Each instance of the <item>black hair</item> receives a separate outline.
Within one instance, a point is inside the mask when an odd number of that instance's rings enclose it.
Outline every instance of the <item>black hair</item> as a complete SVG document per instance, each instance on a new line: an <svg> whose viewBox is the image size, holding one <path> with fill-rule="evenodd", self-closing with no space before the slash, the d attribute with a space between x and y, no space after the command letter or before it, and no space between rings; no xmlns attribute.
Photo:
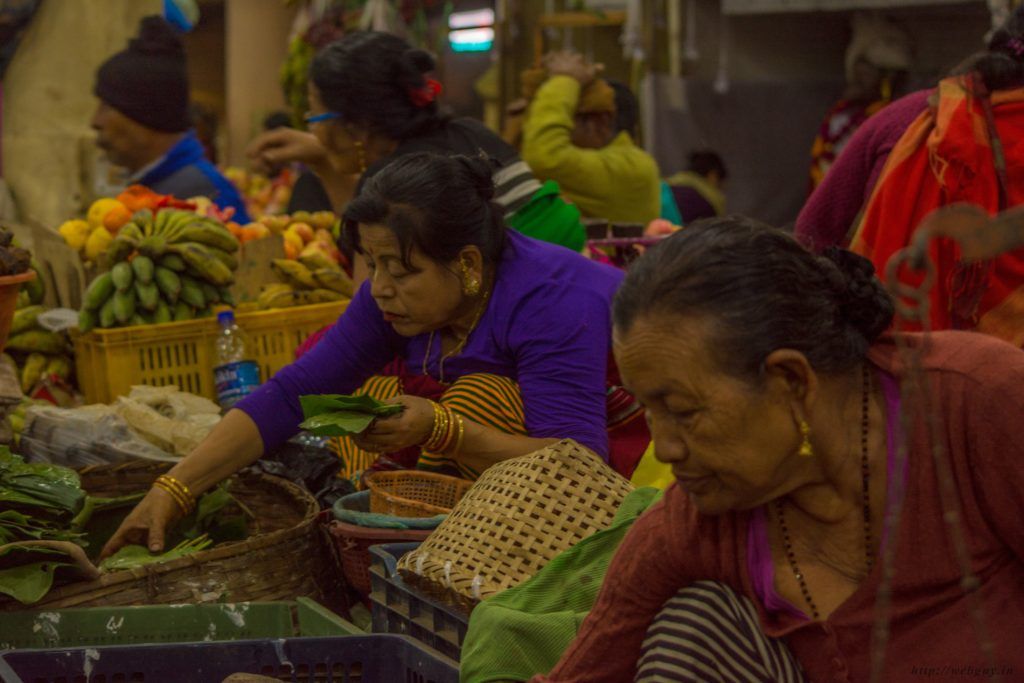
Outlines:
<svg viewBox="0 0 1024 683"><path fill-rule="evenodd" d="M1024 4L1017 7L1005 23L992 34L985 51L973 55L953 70L954 76L973 72L979 74L989 92L997 90L1019 87L1024 85Z"/></svg>
<svg viewBox="0 0 1024 683"><path fill-rule="evenodd" d="M426 87L425 75L435 69L434 59L422 50L412 48L406 41L392 34L377 32L354 32L330 44L317 54L311 65L311 78L327 108L340 115L341 120L361 125L395 140L401 140L426 132L444 121L437 100L421 106L414 104L410 92Z"/></svg>
<svg viewBox="0 0 1024 683"><path fill-rule="evenodd" d="M398 239L404 266L411 267L409 259L413 246L435 262L446 263L455 259L464 247L474 245L480 248L486 263L499 262L505 242L505 227L502 209L493 202L495 190L492 178L494 164L485 157L449 156L427 152L404 155L389 164L367 181L357 197L350 202L344 214L343 245L354 252L362 253L358 224L380 224L392 229Z"/></svg>
<svg viewBox="0 0 1024 683"><path fill-rule="evenodd" d="M835 248L817 257L787 233L745 217L731 216L698 221L662 241L633 264L614 300L613 316L616 327L625 334L639 317L652 313L707 318L712 322L716 360L724 371L756 384L765 358L779 348L800 350L818 372L839 373L853 368L864 359L870 344L891 324L894 310L892 300L875 276L872 263L863 257Z"/></svg>
<svg viewBox="0 0 1024 683"><path fill-rule="evenodd" d="M265 131L274 130L280 128L292 128L292 119L289 113L282 111L275 111L266 116L263 121L263 127Z"/></svg>
<svg viewBox="0 0 1024 683"><path fill-rule="evenodd" d="M616 132L625 131L635 136L639 120L639 104L635 95L627 85L618 81L605 79L609 86L613 88L615 94L616 118Z"/></svg>
<svg viewBox="0 0 1024 683"><path fill-rule="evenodd" d="M690 153L688 160L688 169L702 176L707 177L710 173L714 171L718 173L721 180L725 180L728 176L727 170L723 160L716 152L709 150L696 150Z"/></svg>

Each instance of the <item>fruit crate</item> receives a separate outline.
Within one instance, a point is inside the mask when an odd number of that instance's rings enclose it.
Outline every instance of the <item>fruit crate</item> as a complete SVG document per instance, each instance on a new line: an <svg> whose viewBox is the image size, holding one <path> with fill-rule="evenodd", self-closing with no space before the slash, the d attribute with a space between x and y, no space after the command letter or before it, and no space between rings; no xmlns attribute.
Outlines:
<svg viewBox="0 0 1024 683"><path fill-rule="evenodd" d="M75 338L76 365L79 385L88 403L109 403L128 393L133 385L165 386L176 385L182 390L213 400L217 399L213 373L215 362L215 341L220 328L214 317L198 320L93 331ZM294 352L310 334L335 322L348 302L327 303L266 311L237 313L236 321L247 337L250 345L249 353L259 366L263 382L294 359Z"/></svg>
<svg viewBox="0 0 1024 683"><path fill-rule="evenodd" d="M423 594L415 588L405 583L397 571L397 562L405 554L417 548L420 543L394 543L370 547L372 558L371 572L372 590L370 596L372 607L372 628L375 633L386 633L408 635L424 643L457 661L460 659L461 646L467 630L469 618L465 611L453 604L448 604Z"/></svg>
<svg viewBox="0 0 1024 683"><path fill-rule="evenodd" d="M224 643L198 643L17 651L0 654L0 679L6 683L50 683L130 681L134 683L164 683L168 681L218 683L234 673L258 674L290 682L348 683L459 683L458 664L409 638L392 635L365 635L344 637L247 640Z"/></svg>
<svg viewBox="0 0 1024 683"><path fill-rule="evenodd" d="M0 651L34 649L239 640L262 638L363 635L360 629L311 599L299 598L294 602L266 602L70 608L52 610L8 612L0 620Z"/></svg>

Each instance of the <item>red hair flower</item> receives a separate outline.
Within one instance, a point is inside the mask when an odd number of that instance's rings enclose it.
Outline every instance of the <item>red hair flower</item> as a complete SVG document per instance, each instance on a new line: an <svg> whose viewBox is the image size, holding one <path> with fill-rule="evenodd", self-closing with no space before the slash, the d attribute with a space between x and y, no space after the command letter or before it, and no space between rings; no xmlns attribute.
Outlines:
<svg viewBox="0 0 1024 683"><path fill-rule="evenodd" d="M435 79L429 78L425 80L425 85L419 88L410 88L408 92L410 99L415 106L419 108L423 108L434 102L443 89L442 84Z"/></svg>

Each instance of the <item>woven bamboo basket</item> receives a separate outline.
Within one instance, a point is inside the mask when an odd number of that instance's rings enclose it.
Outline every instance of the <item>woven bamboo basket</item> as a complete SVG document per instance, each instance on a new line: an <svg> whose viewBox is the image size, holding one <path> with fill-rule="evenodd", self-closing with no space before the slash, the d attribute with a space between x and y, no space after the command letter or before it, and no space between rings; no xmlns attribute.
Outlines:
<svg viewBox="0 0 1024 683"><path fill-rule="evenodd" d="M449 513L470 488L473 482L467 480L435 473L412 470L373 472L366 476L366 484L371 493L370 506L371 512L401 517L423 518Z"/></svg>
<svg viewBox="0 0 1024 683"><path fill-rule="evenodd" d="M299 487L283 479L263 474L239 474L234 479L230 491L256 518L250 522L250 537L243 541L221 544L214 548L170 561L107 574L96 580L71 583L56 587L30 609L53 609L70 607L292 600L298 597L321 598L321 585L326 585L331 571L328 556L315 526L318 509L315 499ZM83 488L93 495L117 496L147 489L157 476L169 468L169 463L135 462L122 464L94 466L79 470ZM25 610L24 604L2 596L0 611Z"/></svg>
<svg viewBox="0 0 1024 683"><path fill-rule="evenodd" d="M584 538L610 525L621 502L633 487L591 451L568 439L528 455L500 463L487 469L441 525L418 548L402 557L397 568L406 581L433 595L470 611L479 601L530 579L549 561Z"/></svg>

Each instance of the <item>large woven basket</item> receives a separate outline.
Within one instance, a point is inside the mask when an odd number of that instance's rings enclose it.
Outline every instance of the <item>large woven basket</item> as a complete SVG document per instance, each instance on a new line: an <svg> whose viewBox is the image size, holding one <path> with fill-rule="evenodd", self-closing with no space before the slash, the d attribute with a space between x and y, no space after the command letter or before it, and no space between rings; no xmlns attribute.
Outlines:
<svg viewBox="0 0 1024 683"><path fill-rule="evenodd" d="M500 463L488 468L442 524L417 549L405 555L397 566L405 580L436 596L470 610L479 601L531 578L549 561L584 538L610 525L620 504L633 487L592 452L568 439L529 455Z"/></svg>
<svg viewBox="0 0 1024 683"><path fill-rule="evenodd" d="M430 517L450 512L472 485L471 481L444 475L416 470L398 470L371 473L366 476L366 484L371 493L370 506L371 512L401 517L411 517L415 518Z"/></svg>
<svg viewBox="0 0 1024 683"><path fill-rule="evenodd" d="M244 541L222 544L214 548L170 561L107 574L96 580L71 583L54 588L44 599L29 608L33 610L69 607L291 600L300 597L320 598L320 582L327 582L330 571L328 556L314 524L318 509L315 499L299 487L283 479L263 474L240 474L232 481L231 492L256 518L250 524L250 537ZM94 466L80 470L83 488L93 495L116 496L147 489L157 476L168 469L168 463L132 462L127 464ZM0 611L23 610L26 606L5 596L0 601Z"/></svg>

